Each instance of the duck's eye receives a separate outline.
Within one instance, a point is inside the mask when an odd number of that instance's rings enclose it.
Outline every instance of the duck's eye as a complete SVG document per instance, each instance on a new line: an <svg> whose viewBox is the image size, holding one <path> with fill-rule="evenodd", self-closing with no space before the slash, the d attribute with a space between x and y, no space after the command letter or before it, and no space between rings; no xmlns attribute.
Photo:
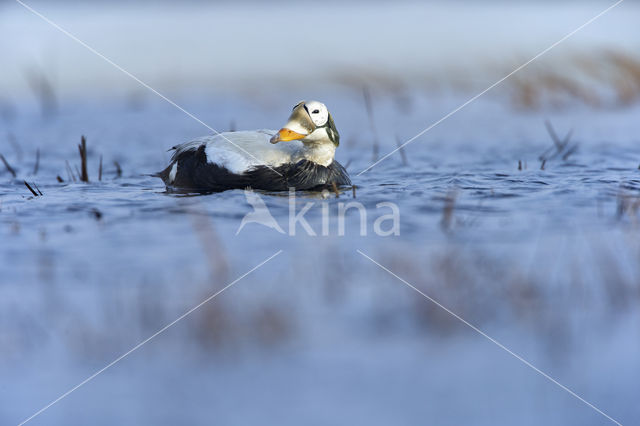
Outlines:
<svg viewBox="0 0 640 426"><path fill-rule="evenodd" d="M312 113L314 114L318 114L319 112L319 110L317 109L315 110L313 110Z"/></svg>

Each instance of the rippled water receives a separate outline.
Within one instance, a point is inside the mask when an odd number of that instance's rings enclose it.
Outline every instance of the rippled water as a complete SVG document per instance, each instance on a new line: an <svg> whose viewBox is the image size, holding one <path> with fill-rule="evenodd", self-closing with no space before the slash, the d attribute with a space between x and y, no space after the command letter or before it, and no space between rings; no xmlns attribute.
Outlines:
<svg viewBox="0 0 640 426"><path fill-rule="evenodd" d="M411 284L624 425L639 422L640 369L638 199L640 189L638 107L611 111L578 108L537 113L514 111L497 97L482 99L406 147L406 165L399 152L359 176L372 163L374 139L380 141L379 157L460 104L465 98L417 94L402 102L381 95L374 98L376 134L372 133L359 92L328 92L320 97L334 114L343 142L337 153L357 186L356 194L296 194L296 211L313 202L306 217L315 232L321 234L323 204L331 213L328 236L308 236L301 226L290 237L288 197L277 194L260 195L286 234L252 223L236 234L244 215L252 211L242 190L201 196L167 195L160 180L145 175L164 168L172 145L206 133L204 128L160 100L144 97L90 104L80 100L63 104L56 115L44 118L25 103L4 119L8 135L1 141L0 151L17 171L17 178L0 170L0 418L3 424L17 424L276 252L282 253L34 419L42 424L173 424L177 423L362 424L606 424L607 419L406 285ZM280 127L298 96L232 99L183 94L179 103L217 129ZM547 161L542 171L538 156L553 144L543 124L549 118L560 137L573 127L576 153ZM380 237L373 232L373 221L385 212L376 205L393 201L400 209L400 236ZM82 133L88 137L90 183L69 182L65 161L73 168L80 163L76 148ZM346 216L346 236L340 236L336 216L341 202L358 201L367 208L366 236L360 236L360 217L355 209ZM22 181L35 182L44 195L33 198ZM399 276L406 284L355 251L359 250ZM41 150L38 174L33 173L36 149ZM100 155L103 160L102 182L97 177Z"/></svg>

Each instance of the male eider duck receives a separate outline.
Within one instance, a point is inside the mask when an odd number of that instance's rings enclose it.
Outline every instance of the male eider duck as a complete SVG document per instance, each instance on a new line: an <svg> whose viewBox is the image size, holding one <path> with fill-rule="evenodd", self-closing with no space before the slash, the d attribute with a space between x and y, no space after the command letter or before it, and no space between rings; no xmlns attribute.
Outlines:
<svg viewBox="0 0 640 426"><path fill-rule="evenodd" d="M294 107L288 121L280 131L264 130L228 132L199 138L172 148L174 152L168 167L156 175L163 180L168 189L211 192L248 188L274 191L322 189L326 187L351 185L350 179L344 167L334 159L335 151L339 143L339 135L331 115L324 104L316 101L302 101Z"/></svg>

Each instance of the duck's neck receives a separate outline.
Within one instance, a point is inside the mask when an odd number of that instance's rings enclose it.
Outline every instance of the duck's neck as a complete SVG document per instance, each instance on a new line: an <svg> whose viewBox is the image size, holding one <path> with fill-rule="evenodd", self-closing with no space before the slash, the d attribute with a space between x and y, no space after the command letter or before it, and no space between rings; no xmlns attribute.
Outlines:
<svg viewBox="0 0 640 426"><path fill-rule="evenodd" d="M336 146L329 140L325 141L317 141L309 142L303 141L303 147L300 153L302 158L326 167L330 165L333 161L335 154Z"/></svg>

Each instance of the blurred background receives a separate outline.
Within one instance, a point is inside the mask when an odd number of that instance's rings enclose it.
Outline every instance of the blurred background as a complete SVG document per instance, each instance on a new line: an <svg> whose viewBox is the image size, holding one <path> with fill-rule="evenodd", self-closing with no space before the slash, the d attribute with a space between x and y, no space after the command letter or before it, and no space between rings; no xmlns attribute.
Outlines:
<svg viewBox="0 0 640 426"><path fill-rule="evenodd" d="M366 168L615 3L604 1L261 2L39 1L0 1L0 368L0 424L17 424L279 250L281 254L147 344L30 421L34 424L392 424L608 424L612 421L561 389L359 254L364 253L512 350L623 425L639 423L640 365L640 214L640 3L624 1L372 169ZM293 105L303 98L326 103L342 136L336 159L346 166L357 188L337 194L298 194L296 208L313 203L306 219L320 234L323 205L332 213L328 236L309 237L300 227L295 238L252 223L235 235L243 217L252 210L241 190L203 196L168 195L160 180L148 175L167 166L169 147L212 132L144 85L144 83L217 131L282 127ZM380 202L395 202L400 208L400 236L379 237L372 230ZM367 208L366 236L360 235L361 217L355 209L347 215L346 235L340 237L335 217L342 202L359 201ZM260 194L276 220L288 232L289 199L278 194ZM80 136L85 136L88 182L81 182Z"/></svg>
<svg viewBox="0 0 640 426"><path fill-rule="evenodd" d="M48 18L159 91L173 93L214 91L234 95L255 95L275 90L323 88L327 85L348 86L377 85L390 92L455 89L462 90L482 89L598 14L613 3L597 1L531 2L527 1L439 2L297 2L168 2L92 2L52 1L27 3ZM14 1L3 1L2 6L3 55L7 59L3 68L2 92L5 97L21 97L30 91L35 79L44 75L58 96L85 97L90 91L113 97L145 91L143 87ZM637 68L633 68L640 30L634 24L637 18L637 2L627 1L607 13L598 23L587 27L506 84L524 91L537 80L549 90L564 92L592 103L603 102L592 83L598 81L623 103L634 98L633 88L637 88ZM634 74L636 81L624 81Z"/></svg>

